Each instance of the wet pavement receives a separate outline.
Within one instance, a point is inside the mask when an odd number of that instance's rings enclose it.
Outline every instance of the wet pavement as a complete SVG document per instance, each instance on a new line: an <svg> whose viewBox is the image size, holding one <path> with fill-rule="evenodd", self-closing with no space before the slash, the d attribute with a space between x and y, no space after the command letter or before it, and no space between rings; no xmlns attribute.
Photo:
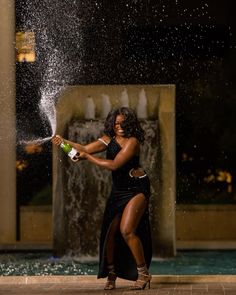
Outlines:
<svg viewBox="0 0 236 295"><path fill-rule="evenodd" d="M117 280L117 289L110 291L103 290L105 280L102 279L98 280L94 277L82 276L81 277L77 276L70 277L64 276L52 277L0 277L0 294L9 295L18 294L26 295L30 294L35 295L40 295L44 294L51 295L70 295L79 294L83 295L102 294L107 295L114 294L127 295L131 294L148 295L198 295L202 294L213 295L236 295L236 276L215 276L209 277L205 276L177 277L161 277L155 276L151 284L151 288L139 291L129 289L133 282L122 280Z"/></svg>
<svg viewBox="0 0 236 295"><path fill-rule="evenodd" d="M102 290L101 284L47 284L39 285L41 284L25 285L4 285L0 286L0 294L20 294L25 295L29 294L36 295L46 294L51 295L64 294L68 295L79 294L83 295L100 294L119 294L126 295L130 294L163 295L201 295L199 294L217 295L222 294L227 295L231 294L232 295L236 295L236 284L231 283L223 284L158 284L152 284L151 289L139 291L128 290L128 284L125 286L118 284L117 289L110 291L106 291Z"/></svg>

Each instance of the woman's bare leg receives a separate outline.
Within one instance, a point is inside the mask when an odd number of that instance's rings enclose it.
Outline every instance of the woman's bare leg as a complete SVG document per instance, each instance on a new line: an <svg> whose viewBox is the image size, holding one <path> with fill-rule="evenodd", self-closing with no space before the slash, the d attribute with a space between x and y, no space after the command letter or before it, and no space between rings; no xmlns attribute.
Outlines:
<svg viewBox="0 0 236 295"><path fill-rule="evenodd" d="M131 289L136 290L144 289L148 285L150 289L151 276L148 271L145 260L142 244L139 238L135 233L135 231L139 223L141 218L144 213L147 206L147 202L143 194L139 194L131 199L126 206L121 219L120 229L122 234L132 253L136 262L137 266L138 277Z"/></svg>
<svg viewBox="0 0 236 295"><path fill-rule="evenodd" d="M144 195L142 194L138 194L138 195L134 197L129 201L124 210L123 213L120 224L120 229L121 233L129 247L133 255L136 262L137 266L141 266L145 265L145 261L143 249L142 244L139 238L135 233L135 231L139 223L141 218L144 213L147 206L147 202Z"/></svg>
<svg viewBox="0 0 236 295"><path fill-rule="evenodd" d="M106 248L107 258L107 263L108 265L112 265L114 262L114 245L115 235L119 229L120 221L121 220L121 216L117 215L113 220L111 226L110 226L108 235Z"/></svg>

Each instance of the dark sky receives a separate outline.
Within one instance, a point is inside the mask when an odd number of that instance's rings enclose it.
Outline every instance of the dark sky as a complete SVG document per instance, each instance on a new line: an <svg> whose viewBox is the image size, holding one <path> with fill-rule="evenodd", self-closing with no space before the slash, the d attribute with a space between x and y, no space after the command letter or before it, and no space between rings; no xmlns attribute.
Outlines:
<svg viewBox="0 0 236 295"><path fill-rule="evenodd" d="M53 92L58 86L72 84L149 84L172 83L176 84L177 161L181 163L181 153L186 151L197 159L203 157L208 160L197 165L204 165L203 170L210 165L225 165L234 172L236 159L235 122L234 115L236 111L235 97L236 87L236 42L235 1L194 0L149 0L141 1L137 0L121 1L114 0L106 1L23 0L16 2L16 30L33 30L36 35L36 49L37 61L33 64L17 64L17 90L18 136L22 137L27 133L41 136L51 131L44 126L38 110L38 103L41 98L42 89Z"/></svg>

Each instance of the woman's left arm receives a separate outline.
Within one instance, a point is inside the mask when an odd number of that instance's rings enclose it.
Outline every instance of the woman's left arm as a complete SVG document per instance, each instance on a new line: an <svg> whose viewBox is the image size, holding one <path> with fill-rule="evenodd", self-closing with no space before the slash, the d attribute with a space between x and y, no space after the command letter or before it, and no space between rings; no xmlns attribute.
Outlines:
<svg viewBox="0 0 236 295"><path fill-rule="evenodd" d="M86 159L90 162L101 167L114 171L122 166L139 151L139 142L136 138L132 137L127 140L127 141L120 151L113 160L105 159L100 158L84 152L80 153L79 159Z"/></svg>

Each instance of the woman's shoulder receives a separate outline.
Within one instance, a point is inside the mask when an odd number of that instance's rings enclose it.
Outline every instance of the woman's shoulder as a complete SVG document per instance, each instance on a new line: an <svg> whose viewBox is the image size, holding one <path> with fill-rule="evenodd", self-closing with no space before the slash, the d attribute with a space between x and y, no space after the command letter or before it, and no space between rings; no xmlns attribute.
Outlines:
<svg viewBox="0 0 236 295"><path fill-rule="evenodd" d="M128 138L128 142L132 143L139 144L139 140L135 137L131 136L133 137L130 137Z"/></svg>
<svg viewBox="0 0 236 295"><path fill-rule="evenodd" d="M139 140L135 137L129 137L125 142L125 146L134 146L132 147L136 146L139 146Z"/></svg>

